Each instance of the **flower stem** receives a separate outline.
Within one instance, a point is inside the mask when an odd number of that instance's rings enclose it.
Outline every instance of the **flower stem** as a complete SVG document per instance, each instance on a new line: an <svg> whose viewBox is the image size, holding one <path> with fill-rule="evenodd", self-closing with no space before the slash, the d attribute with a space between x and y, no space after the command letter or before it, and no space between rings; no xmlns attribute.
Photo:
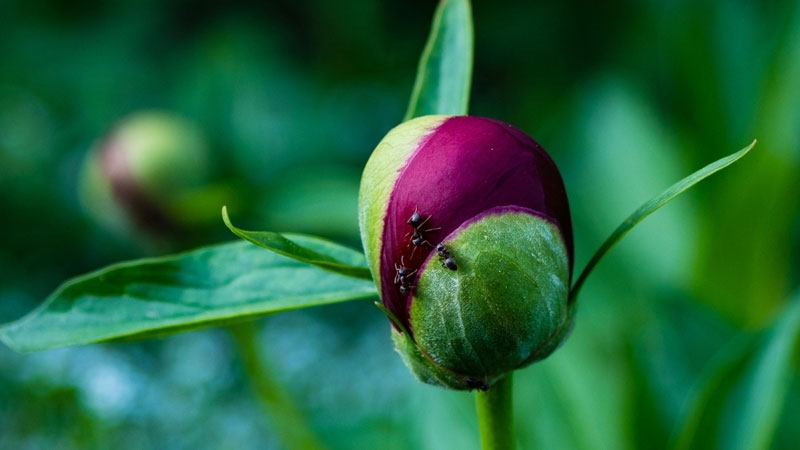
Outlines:
<svg viewBox="0 0 800 450"><path fill-rule="evenodd" d="M476 391L476 405L481 439L481 450L514 450L514 442L512 412L512 374L510 373L493 385L486 391Z"/></svg>
<svg viewBox="0 0 800 450"><path fill-rule="evenodd" d="M243 323L230 328L239 350L245 370L249 377L255 394L259 397L263 410L273 425L277 436L287 449L323 449L324 447L318 440L304 416L281 385L272 376L268 362L264 360L259 349L257 337L257 329L254 323Z"/></svg>

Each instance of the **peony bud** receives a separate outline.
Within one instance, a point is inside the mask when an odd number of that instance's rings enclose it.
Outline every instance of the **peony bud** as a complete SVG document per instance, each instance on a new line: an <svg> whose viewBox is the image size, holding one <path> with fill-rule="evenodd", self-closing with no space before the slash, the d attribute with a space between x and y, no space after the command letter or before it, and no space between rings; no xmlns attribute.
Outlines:
<svg viewBox="0 0 800 450"><path fill-rule="evenodd" d="M141 112L122 120L107 137L92 148L85 161L81 182L81 197L84 207L100 222L117 231L128 231L132 226L139 230L160 234L172 232L181 220L181 214L177 210L185 195L207 181L209 170L209 156L206 144L199 131L190 123L183 119L164 112Z"/></svg>
<svg viewBox="0 0 800 450"><path fill-rule="evenodd" d="M568 300L573 261L573 240L566 190L554 162L538 144L518 129L493 119L464 116L424 116L398 125L381 141L365 167L359 197L359 220L365 252L385 309L393 316L393 338L404 361L421 381L457 389L485 388L507 373L548 356L566 337L572 325L573 309Z"/></svg>

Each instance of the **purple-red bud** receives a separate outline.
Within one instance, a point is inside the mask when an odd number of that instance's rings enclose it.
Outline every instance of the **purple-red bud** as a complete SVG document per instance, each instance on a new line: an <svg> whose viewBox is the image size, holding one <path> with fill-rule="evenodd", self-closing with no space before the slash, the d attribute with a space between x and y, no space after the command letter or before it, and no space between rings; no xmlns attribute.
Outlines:
<svg viewBox="0 0 800 450"><path fill-rule="evenodd" d="M422 380L466 390L493 380L552 351L554 337L561 341L572 320L566 300L573 266L573 236L566 192L556 165L539 144L518 129L497 120L465 116L427 116L400 124L383 139L366 166L362 182L359 215L365 249L385 307L396 317L395 331L407 334L397 346L412 369ZM468 346L465 357L457 356L461 346ZM488 354L495 351L509 353L497 357Z"/></svg>

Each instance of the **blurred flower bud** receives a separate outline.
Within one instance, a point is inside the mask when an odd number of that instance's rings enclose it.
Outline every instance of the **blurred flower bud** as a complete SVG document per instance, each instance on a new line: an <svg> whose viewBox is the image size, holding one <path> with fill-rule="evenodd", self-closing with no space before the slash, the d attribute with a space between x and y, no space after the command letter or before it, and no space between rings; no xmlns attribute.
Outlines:
<svg viewBox="0 0 800 450"><path fill-rule="evenodd" d="M85 160L81 179L80 194L83 205L98 222L116 231L129 231L133 229L154 234L168 234L178 228L182 220L182 200L195 189L207 182L209 175L209 152L200 132L188 121L165 112L148 111L135 114L124 119L117 124L107 137L93 147Z"/></svg>
<svg viewBox="0 0 800 450"><path fill-rule="evenodd" d="M465 116L424 116L398 125L381 141L365 167L359 197L359 221L366 255L385 308L394 316L393 338L408 367L423 381L456 389L485 389L504 374L546 357L565 339L572 326L573 306L567 302L573 263L573 241L568 200L560 174L553 161L537 143L518 129L496 120Z"/></svg>

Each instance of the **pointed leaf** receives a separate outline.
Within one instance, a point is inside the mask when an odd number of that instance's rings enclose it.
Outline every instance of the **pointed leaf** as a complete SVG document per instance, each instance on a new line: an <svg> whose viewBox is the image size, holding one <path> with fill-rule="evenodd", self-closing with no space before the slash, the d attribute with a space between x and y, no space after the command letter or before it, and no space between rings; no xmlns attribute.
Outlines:
<svg viewBox="0 0 800 450"><path fill-rule="evenodd" d="M58 289L38 308L19 320L0 328L0 339L16 351L38 351L57 347L124 339L143 338L239 321L277 312L347 301L373 298L377 296L373 282L343 276L242 242L214 246L176 255L120 263L68 281ZM314 251L327 251L329 243L311 238L303 238L299 243Z"/></svg>
<svg viewBox="0 0 800 450"><path fill-rule="evenodd" d="M462 115L467 114L471 82L473 58L473 25L469 0L442 0L436 10L430 34L420 59L417 75L405 120L420 116L435 114Z"/></svg>
<svg viewBox="0 0 800 450"><path fill-rule="evenodd" d="M222 213L225 224L232 232L241 238L259 246L288 257L317 266L324 269L344 275L367 280L372 280L364 255L356 251L332 242L317 238L296 234L284 234L266 231L249 231L240 229L234 226L230 220L226 207L222 207ZM313 241L313 248L304 244L310 239Z"/></svg>
<svg viewBox="0 0 800 450"><path fill-rule="evenodd" d="M693 186L709 176L723 169L741 158L751 150L756 143L754 140L750 145L735 153L714 162L691 174L673 185L659 195L648 201L631 214L627 219L620 224L595 253L585 267L570 291L570 301L574 301L588 276L611 248L635 226L645 218Z"/></svg>

